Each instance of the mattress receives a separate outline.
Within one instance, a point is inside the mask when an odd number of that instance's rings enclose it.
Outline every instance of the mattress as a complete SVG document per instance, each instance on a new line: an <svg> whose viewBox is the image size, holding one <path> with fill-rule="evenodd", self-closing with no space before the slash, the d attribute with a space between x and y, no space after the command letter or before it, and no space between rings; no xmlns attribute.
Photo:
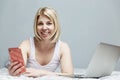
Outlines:
<svg viewBox="0 0 120 80"><path fill-rule="evenodd" d="M1 68L0 71L0 80L120 80L120 72L118 71L113 71L111 75L110 76L102 77L98 79L90 78L80 78L82 79L76 78L72 78L61 76L53 76L49 75L36 78L28 77L27 77L23 75L19 76L20 77L14 76L10 76L8 72L7 68ZM75 70L74 73L81 74L83 74L85 70L84 69L80 69L76 68L78 69L73 69Z"/></svg>

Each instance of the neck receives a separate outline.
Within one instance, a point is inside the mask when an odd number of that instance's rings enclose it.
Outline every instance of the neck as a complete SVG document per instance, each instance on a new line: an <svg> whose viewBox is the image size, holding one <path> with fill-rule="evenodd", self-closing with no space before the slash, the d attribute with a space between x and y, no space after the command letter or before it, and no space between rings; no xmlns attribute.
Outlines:
<svg viewBox="0 0 120 80"><path fill-rule="evenodd" d="M43 50L48 50L52 48L55 44L53 42L52 44L50 40L45 40L39 41L35 39L36 46L40 49Z"/></svg>

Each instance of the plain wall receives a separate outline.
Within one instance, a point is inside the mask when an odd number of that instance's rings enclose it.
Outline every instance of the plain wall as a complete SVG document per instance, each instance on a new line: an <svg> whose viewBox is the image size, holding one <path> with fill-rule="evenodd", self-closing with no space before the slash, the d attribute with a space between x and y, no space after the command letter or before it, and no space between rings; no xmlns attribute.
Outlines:
<svg viewBox="0 0 120 80"><path fill-rule="evenodd" d="M42 7L47 6L53 7L57 12L61 27L61 35L60 39L66 42L70 45L71 51L74 67L85 68L87 67L97 45L101 42L106 42L111 44L118 45L120 46L120 0L0 0L0 66L2 67L6 61L8 57L8 48L11 47L17 47L24 40L34 35L33 32L33 24L35 15L38 9L38 8ZM116 70L120 70L120 61L119 61L116 66Z"/></svg>

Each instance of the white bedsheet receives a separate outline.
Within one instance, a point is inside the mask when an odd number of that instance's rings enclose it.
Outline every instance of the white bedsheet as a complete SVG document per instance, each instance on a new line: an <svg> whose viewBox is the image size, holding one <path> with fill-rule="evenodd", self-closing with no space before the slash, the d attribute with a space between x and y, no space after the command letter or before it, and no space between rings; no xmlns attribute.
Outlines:
<svg viewBox="0 0 120 80"><path fill-rule="evenodd" d="M102 77L102 78L98 79L86 78L87 79L83 78L85 79L71 78L60 76L53 76L49 75L41 77L35 78L29 77L25 77L27 76L22 75L18 77L14 77L9 75L8 70L6 68L2 68L1 70L0 68L0 80L120 80L120 72L116 71L114 71L111 75L111 76ZM84 73L84 70L80 69L75 69L75 73L80 73L78 72Z"/></svg>

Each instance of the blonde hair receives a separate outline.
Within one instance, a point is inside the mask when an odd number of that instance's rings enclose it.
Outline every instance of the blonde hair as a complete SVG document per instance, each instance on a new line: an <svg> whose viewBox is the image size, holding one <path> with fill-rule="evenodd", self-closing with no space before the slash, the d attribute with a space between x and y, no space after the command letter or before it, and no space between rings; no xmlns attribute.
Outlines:
<svg viewBox="0 0 120 80"><path fill-rule="evenodd" d="M34 30L35 38L40 41L42 40L41 35L40 37L37 31L37 24L39 16L44 15L48 17L51 21L53 21L55 28L54 32L53 33L50 38L53 43L54 43L59 39L60 33L60 26L57 18L56 11L52 8L45 7L38 9L38 10L35 17L34 24Z"/></svg>

